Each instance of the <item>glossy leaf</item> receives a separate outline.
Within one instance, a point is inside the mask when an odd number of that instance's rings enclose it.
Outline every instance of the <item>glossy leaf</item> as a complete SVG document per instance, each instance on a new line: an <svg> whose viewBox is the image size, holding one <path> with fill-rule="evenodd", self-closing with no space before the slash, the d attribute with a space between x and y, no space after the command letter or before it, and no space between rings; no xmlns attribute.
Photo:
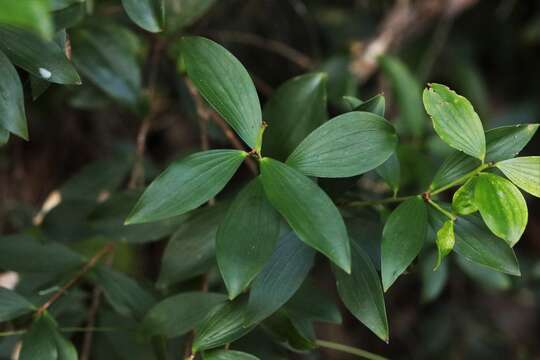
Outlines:
<svg viewBox="0 0 540 360"><path fill-rule="evenodd" d="M457 214L464 215L469 215L479 210L475 202L474 195L477 177L475 177L470 179L454 193L452 201L452 208Z"/></svg>
<svg viewBox="0 0 540 360"><path fill-rule="evenodd" d="M49 13L48 1L44 0L22 0L18 1L8 0L0 0L0 6L2 10L0 13L0 25L9 25L33 31L37 34L46 39L52 38L53 32L53 25Z"/></svg>
<svg viewBox="0 0 540 360"><path fill-rule="evenodd" d="M423 100L426 111L431 116L434 128L439 137L450 146L471 156L484 160L486 152L486 144L484 132L481 120L468 100L443 85L437 84L430 84L430 87L425 89L423 95Z"/></svg>
<svg viewBox="0 0 540 360"><path fill-rule="evenodd" d="M434 270L437 270L441 264L444 258L451 252L453 248L455 243L454 226L454 220L447 220L437 232L436 235L436 243L438 251L437 259Z"/></svg>
<svg viewBox="0 0 540 360"><path fill-rule="evenodd" d="M37 35L33 33L12 27L2 25L0 28L0 48L14 64L22 68L35 76L53 83L66 84L81 84L80 78L72 64L66 57L64 53L64 49L60 48L54 41L48 41L44 40Z"/></svg>
<svg viewBox="0 0 540 360"><path fill-rule="evenodd" d="M338 292L343 302L349 311L361 322L365 325L383 341L388 342L389 338L389 332L385 306L383 292L378 274L375 269L369 258L357 243L353 242L351 247L352 253L352 270L350 275L337 268L334 268Z"/></svg>
<svg viewBox="0 0 540 360"><path fill-rule="evenodd" d="M22 296L18 294L14 291L0 286L0 323L3 322L12 320L20 316L31 312L35 309L34 305L27 300Z"/></svg>
<svg viewBox="0 0 540 360"><path fill-rule="evenodd" d="M255 148L262 121L261 110L257 93L252 80L243 65L228 51L220 45L208 39L200 37L184 37L181 41L182 58L188 75L201 94L212 107L222 116L249 147Z"/></svg>
<svg viewBox="0 0 540 360"><path fill-rule="evenodd" d="M246 317L246 323L251 324L256 324L272 314L280 308L293 296L303 283L309 272L313 264L314 256L313 250L302 243L292 231L281 238L276 249L263 269L253 282L249 298Z"/></svg>
<svg viewBox="0 0 540 360"><path fill-rule="evenodd" d="M264 134L264 140L262 150L265 156L269 156L278 160L285 160L308 134L325 122L328 118L326 106L326 75L322 73L313 73L299 76L287 81L274 92L264 109L263 118L269 125Z"/></svg>
<svg viewBox="0 0 540 360"><path fill-rule="evenodd" d="M437 252L433 251L426 256L420 258L420 274L422 281L421 298L423 302L429 302L435 300L442 292L447 282L448 276L448 262L442 262L435 272L433 269L433 264L436 263L438 256Z"/></svg>
<svg viewBox="0 0 540 360"><path fill-rule="evenodd" d="M149 222L180 215L198 207L220 192L234 174L246 156L246 152L235 150L212 150L193 154L181 160L174 162L149 185L133 209L125 224Z"/></svg>
<svg viewBox="0 0 540 360"><path fill-rule="evenodd" d="M37 318L32 324L29 331L23 336L20 354L18 358L21 360L60 360L55 337L57 331L55 321L47 315L45 315Z"/></svg>
<svg viewBox="0 0 540 360"><path fill-rule="evenodd" d="M23 91L20 79L16 70L4 53L0 49L0 129L4 129L28 141L28 131L26 121L26 116L24 106L24 100Z"/></svg>
<svg viewBox="0 0 540 360"><path fill-rule="evenodd" d="M175 32L194 23L206 13L217 0L165 0L166 18L166 30L169 32Z"/></svg>
<svg viewBox="0 0 540 360"><path fill-rule="evenodd" d="M165 0L122 0L122 4L127 14L132 21L142 28L150 32L157 32L162 31L165 19Z"/></svg>
<svg viewBox="0 0 540 360"><path fill-rule="evenodd" d="M383 287L384 291L387 291L401 273L403 273L416 257L422 248L426 237L428 223L426 206L421 198L415 197L404 202L397 207L389 217L384 227L381 251L381 271Z"/></svg>
<svg viewBox="0 0 540 360"><path fill-rule="evenodd" d="M230 299L234 298L246 289L257 274L262 268L271 255L279 235L281 217L268 201L258 177L249 183L237 196L230 206L224 220L219 226L216 239L216 254L218 265L228 291Z"/></svg>
<svg viewBox="0 0 540 360"><path fill-rule="evenodd" d="M509 181L496 175L489 173L483 173L479 175L475 188L474 199L481 215L487 226L494 234L508 242L509 246L513 246L517 243L524 231L528 220L528 212L527 205L520 191Z"/></svg>
<svg viewBox="0 0 540 360"><path fill-rule="evenodd" d="M203 359L206 360L260 360L257 357L244 352L235 351L229 350L218 350L203 355Z"/></svg>
<svg viewBox="0 0 540 360"><path fill-rule="evenodd" d="M285 218L300 239L325 255L345 271L350 272L350 251L348 235L341 215L332 201L314 182L291 167L278 161L268 158L264 158L260 161L261 171L261 178L265 192L270 202Z"/></svg>
<svg viewBox="0 0 540 360"><path fill-rule="evenodd" d="M425 127L425 116L422 107L421 88L417 81L413 76L410 71L399 59L389 56L385 56L380 59L381 67L385 75L389 80L400 111L400 117L407 126L408 130L416 137L420 136L424 133Z"/></svg>
<svg viewBox="0 0 540 360"><path fill-rule="evenodd" d="M375 114L364 112L349 112L332 119L315 130L304 139L287 160L287 164L295 168L306 175L320 177L348 177L358 175L373 169L385 162L394 151L397 143L397 136L392 125L383 118Z"/></svg>
<svg viewBox="0 0 540 360"><path fill-rule="evenodd" d="M84 77L106 94L120 103L135 109L140 101L141 95L141 70L136 58L139 50L139 44L133 33L125 28L114 25L102 25L80 29L73 34L72 41L75 45L72 52L73 61Z"/></svg>
<svg viewBox="0 0 540 360"><path fill-rule="evenodd" d="M540 156L531 156L527 157L520 157L499 162L496 165L504 174L508 178L517 186L536 197L540 197Z"/></svg>
<svg viewBox="0 0 540 360"><path fill-rule="evenodd" d="M224 303L226 299L225 295L215 293L195 292L187 292L166 298L151 308L144 318L142 324L145 334L150 335L162 335L170 338L180 336L200 325L210 311L218 305Z"/></svg>
<svg viewBox="0 0 540 360"><path fill-rule="evenodd" d="M461 257L457 257L457 262L458 266L462 269L464 273L474 280L482 287L490 289L501 290L508 290L511 286L511 282L509 276L505 274L491 270L476 264L465 259Z"/></svg>
<svg viewBox="0 0 540 360"><path fill-rule="evenodd" d="M396 153L393 153L385 162L376 168L376 172L381 176L390 188L394 194L394 196L398 192L400 184L400 174L401 172L400 163Z"/></svg>

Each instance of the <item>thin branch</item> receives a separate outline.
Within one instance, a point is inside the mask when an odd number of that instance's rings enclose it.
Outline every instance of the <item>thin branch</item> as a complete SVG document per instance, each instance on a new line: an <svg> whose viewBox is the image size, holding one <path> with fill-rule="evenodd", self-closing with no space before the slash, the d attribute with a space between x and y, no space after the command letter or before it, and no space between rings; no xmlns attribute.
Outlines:
<svg viewBox="0 0 540 360"><path fill-rule="evenodd" d="M389 360L384 357L367 351L359 348L354 347L329 341L321 340L317 340L315 341L318 346L338 351L346 353L353 355L359 356L359 357L371 360Z"/></svg>

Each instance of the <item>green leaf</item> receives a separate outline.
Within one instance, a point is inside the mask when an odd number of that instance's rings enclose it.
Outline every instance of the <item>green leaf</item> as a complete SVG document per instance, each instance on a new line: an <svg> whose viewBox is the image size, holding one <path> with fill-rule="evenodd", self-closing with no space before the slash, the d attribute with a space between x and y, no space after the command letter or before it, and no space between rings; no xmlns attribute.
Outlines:
<svg viewBox="0 0 540 360"><path fill-rule="evenodd" d="M479 210L475 202L474 195L477 178L478 177L474 177L470 179L454 193L452 201L452 208L457 214L464 215L469 215Z"/></svg>
<svg viewBox="0 0 540 360"><path fill-rule="evenodd" d="M399 190L400 182L400 174L401 170L400 167L400 163L396 153L394 153L382 164L376 168L376 171L383 179L391 189L395 196Z"/></svg>
<svg viewBox="0 0 540 360"><path fill-rule="evenodd" d="M0 25L9 25L33 31L37 34L46 39L51 39L53 34L53 25L49 13L48 1L44 0L21 0L17 1L9 0L0 0L0 7L3 9L0 13Z"/></svg>
<svg viewBox="0 0 540 360"><path fill-rule="evenodd" d="M165 0L122 0L122 4L127 14L132 21L142 28L153 33L163 30L163 26L165 21Z"/></svg>
<svg viewBox="0 0 540 360"><path fill-rule="evenodd" d="M420 257L420 274L422 281L421 298L424 303L430 302L436 299L440 295L446 284L448 277L448 262L442 262L435 272L433 269L433 264L437 262L438 255L435 251L431 251L428 256Z"/></svg>
<svg viewBox="0 0 540 360"><path fill-rule="evenodd" d="M479 215L471 215L464 217L460 217L456 220L454 228L455 236L455 240L454 251L470 261L497 271L516 276L520 276L519 266L515 255L511 247L510 248L506 242L492 234L482 221ZM429 212L431 225L434 230L439 229L448 218L436 210L430 208Z"/></svg>
<svg viewBox="0 0 540 360"><path fill-rule="evenodd" d="M173 33L183 28L191 25L194 23L206 13L217 0L165 0L166 12L166 31Z"/></svg>
<svg viewBox="0 0 540 360"><path fill-rule="evenodd" d="M353 242L351 247L352 249L352 270L350 275L345 273L340 269L334 268L338 292L343 302L349 311L361 322L365 325L383 341L388 342L389 338L389 332L383 293L378 274L368 257L358 244Z"/></svg>
<svg viewBox="0 0 540 360"><path fill-rule="evenodd" d="M229 124L235 131L251 148L255 148L262 121L261 109L257 93L252 80L243 65L225 48L211 40L201 37L184 37L181 41L181 47L182 57L189 77L206 100Z"/></svg>
<svg viewBox="0 0 540 360"><path fill-rule="evenodd" d="M245 151L233 150L212 150L193 154L181 160L174 162L149 185L133 209L125 224L149 222L180 215L198 207L213 197L222 190L241 164L247 155Z"/></svg>
<svg viewBox="0 0 540 360"><path fill-rule="evenodd" d="M421 88L417 81L413 76L410 71L399 59L389 56L383 56L380 61L381 67L385 75L390 81L391 87L400 111L400 117L405 123L412 134L417 137L423 135L425 128L425 116L422 107Z"/></svg>
<svg viewBox="0 0 540 360"><path fill-rule="evenodd" d="M364 103L363 101L358 98L354 96L343 96L343 101L348 105L349 109L349 111L355 111L357 108L358 107Z"/></svg>
<svg viewBox="0 0 540 360"><path fill-rule="evenodd" d="M48 41L41 39L38 35L16 28L2 25L0 28L0 50L4 52L13 63L27 71L33 75L53 83L66 84L81 84L80 78L73 66L66 57L63 49L58 46L54 41Z"/></svg>
<svg viewBox="0 0 540 360"><path fill-rule="evenodd" d="M436 232L436 243L438 251L437 259L434 270L437 270L441 264L443 260L452 250L455 244L454 224L454 220L447 220L440 229Z"/></svg>
<svg viewBox="0 0 540 360"><path fill-rule="evenodd" d="M354 97L348 96L344 96L343 99L348 102L351 108L351 111L355 111L368 112L373 113L382 117L384 117L385 109L385 100L384 95L379 94L365 101L362 101Z"/></svg>
<svg viewBox="0 0 540 360"><path fill-rule="evenodd" d="M186 292L165 299L151 308L144 318L142 325L145 334L150 335L162 335L171 338L183 335L189 331L200 325L210 311L218 305L225 302L226 296L217 293L195 292Z"/></svg>
<svg viewBox="0 0 540 360"><path fill-rule="evenodd" d="M290 232L282 237L275 250L268 262L252 284L246 315L246 324L256 324L272 314L280 308L293 296L303 283L309 272L313 264L314 256L312 249L304 245L293 232Z"/></svg>
<svg viewBox="0 0 540 360"><path fill-rule="evenodd" d="M224 220L219 226L216 239L216 254L218 265L229 294L229 298L233 299L246 289L252 280L257 275L271 255L279 235L281 218L277 212L267 200L259 178L255 178L238 194L230 206Z"/></svg>
<svg viewBox="0 0 540 360"><path fill-rule="evenodd" d="M520 157L503 161L496 163L496 167L500 169L512 182L523 190L537 197L540 197L540 156L530 156L528 157Z"/></svg>
<svg viewBox="0 0 540 360"><path fill-rule="evenodd" d="M212 207L205 207L191 212L186 220L179 228L171 238L166 247L162 258L161 269L157 285L162 288L170 286L176 283L199 275L207 271L214 262L214 257L215 251L214 245L218 226L221 222L225 214L227 207L219 203Z"/></svg>
<svg viewBox="0 0 540 360"><path fill-rule="evenodd" d="M425 240L427 232L427 210L424 201L419 197L415 197L404 202L397 207L388 218L383 230L383 236L381 250L381 271L383 287L384 291L387 291L401 273L403 273L412 262L421 250Z"/></svg>
<svg viewBox="0 0 540 360"><path fill-rule="evenodd" d="M55 339L57 348L58 356L57 360L78 360L78 356L77 351L74 345L60 334L61 333L57 332L53 335L55 335Z"/></svg>
<svg viewBox="0 0 540 360"><path fill-rule="evenodd" d="M509 276L505 274L491 270L479 265L469 261L462 257L458 257L457 262L458 266L462 269L464 273L474 280L481 286L485 288L499 290L508 290L511 286L511 282Z"/></svg>
<svg viewBox="0 0 540 360"><path fill-rule="evenodd" d="M221 307L214 309L208 316L202 324L195 332L195 336L192 347L193 352L215 348L234 341L250 332L254 326L247 326L244 320L246 315L246 297L240 297L232 301L227 303Z"/></svg>
<svg viewBox="0 0 540 360"><path fill-rule="evenodd" d="M203 357L204 360L260 360L257 357L244 352L235 351L229 350L218 350L209 353L205 353Z"/></svg>
<svg viewBox="0 0 540 360"><path fill-rule="evenodd" d="M268 158L264 158L260 161L261 171L261 178L266 195L274 207L283 215L300 239L325 255L345 271L350 272L350 253L349 240L343 220L338 210L326 193L311 180L292 168L278 161Z"/></svg>
<svg viewBox="0 0 540 360"><path fill-rule="evenodd" d="M315 343L315 336L312 324L310 321L303 319L298 319L290 317L283 311L279 311L268 319L261 325L264 331L271 335L272 340L282 346L292 351L299 352L303 352L311 350L317 347Z"/></svg>
<svg viewBox="0 0 540 360"><path fill-rule="evenodd" d="M373 169L385 162L394 151L397 143L397 136L392 125L383 118L375 114L364 112L349 112L332 119L315 130L304 139L287 160L287 164L295 168L306 175L320 177L348 177L358 175Z"/></svg>
<svg viewBox="0 0 540 360"><path fill-rule="evenodd" d="M0 97L0 127L12 133L17 135L28 141L28 133L26 117L24 106L24 99L22 86L18 74L16 70L4 53L0 49L0 94L3 94Z"/></svg>
<svg viewBox="0 0 540 360"><path fill-rule="evenodd" d="M55 335L57 332L57 326L53 319L47 315L43 315L36 319L32 324L29 331L23 336L22 342L22 346L19 357L20 360L60 360Z"/></svg>
<svg viewBox="0 0 540 360"><path fill-rule="evenodd" d="M478 159L484 160L486 152L486 142L482 123L474 109L468 100L443 85L437 84L430 84L430 88L425 89L423 95L423 100L426 111L431 116L434 128L439 137L449 145L454 148Z"/></svg>
<svg viewBox="0 0 540 360"><path fill-rule="evenodd" d="M264 108L263 118L269 125L264 134L264 139L262 151L266 155L281 161L286 159L304 138L315 129L326 121L328 117L326 106L326 73L313 73L292 78L279 87L274 93Z"/></svg>
<svg viewBox="0 0 540 360"><path fill-rule="evenodd" d="M3 322L12 320L18 317L33 311L35 308L33 304L20 295L13 291L3 287L0 287L0 323Z"/></svg>
<svg viewBox="0 0 540 360"><path fill-rule="evenodd" d="M141 72L137 58L140 46L135 35L125 28L119 26L107 24L108 25L94 26L78 30L72 34L72 43L78 45L73 47L72 55L74 63L83 75L103 92L120 103L132 108L136 109L141 99Z"/></svg>
<svg viewBox="0 0 540 360"><path fill-rule="evenodd" d="M304 319L311 321L317 321L336 324L340 324L342 320L339 308L330 295L322 289L319 289L314 281L307 279L299 289L283 308L284 312L291 318Z"/></svg>
<svg viewBox="0 0 540 360"><path fill-rule="evenodd" d="M509 246L513 246L517 243L524 231L528 220L528 212L527 205L520 191L509 181L496 175L489 173L483 173L478 176L475 188L474 198L476 204L483 219L488 227L494 234L508 242Z"/></svg>
<svg viewBox="0 0 540 360"><path fill-rule="evenodd" d="M6 130L0 127L0 146L4 145L8 142L9 138L9 131Z"/></svg>

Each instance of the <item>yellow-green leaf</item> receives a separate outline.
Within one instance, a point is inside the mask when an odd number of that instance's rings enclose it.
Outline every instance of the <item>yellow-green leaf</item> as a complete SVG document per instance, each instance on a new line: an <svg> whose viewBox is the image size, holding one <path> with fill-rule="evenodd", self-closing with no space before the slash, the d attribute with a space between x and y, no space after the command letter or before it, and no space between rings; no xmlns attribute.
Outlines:
<svg viewBox="0 0 540 360"><path fill-rule="evenodd" d="M475 203L474 196L474 191L477 179L478 178L474 177L470 179L454 193L452 201L452 208L457 214L464 215L469 215L479 210Z"/></svg>
<svg viewBox="0 0 540 360"><path fill-rule="evenodd" d="M540 156L530 156L528 157L520 157L503 161L497 163L496 167L500 169L512 182L523 190L537 197L540 197Z"/></svg>
<svg viewBox="0 0 540 360"><path fill-rule="evenodd" d="M438 269L441 264L443 259L451 252L453 248L455 243L454 228L454 220L447 220L443 225L437 232L436 237L436 243L438 250L438 254L436 264L434 270Z"/></svg>

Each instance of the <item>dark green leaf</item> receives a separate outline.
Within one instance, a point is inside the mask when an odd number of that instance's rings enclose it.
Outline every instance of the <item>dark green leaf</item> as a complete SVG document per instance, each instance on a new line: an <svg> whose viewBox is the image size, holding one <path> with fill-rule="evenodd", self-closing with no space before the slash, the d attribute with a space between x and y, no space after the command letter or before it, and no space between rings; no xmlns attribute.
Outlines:
<svg viewBox="0 0 540 360"><path fill-rule="evenodd" d="M421 298L423 302L429 302L434 300L439 296L447 282L448 274L448 262L442 262L435 272L433 269L433 264L437 262L438 254L433 251L427 256L420 258L420 273L422 281Z"/></svg>
<svg viewBox="0 0 540 360"><path fill-rule="evenodd" d="M508 242L509 246L513 246L517 243L524 231L528 220L528 212L527 205L520 191L509 181L496 175L489 173L483 173L478 176L475 187L474 199L481 215L487 226L494 234Z"/></svg>
<svg viewBox="0 0 540 360"><path fill-rule="evenodd" d="M66 57L63 49L58 46L54 41L47 41L42 39L37 35L23 30L8 26L0 26L0 48L8 57L13 63L27 71L34 76L41 78L53 83L66 84L81 84L80 78L73 66Z"/></svg>
<svg viewBox="0 0 540 360"><path fill-rule="evenodd" d="M30 329L23 337L21 351L19 357L20 360L59 360L55 334L57 333L56 324L53 319L47 315L43 315L36 319L33 323Z"/></svg>
<svg viewBox="0 0 540 360"><path fill-rule="evenodd" d="M0 51L0 127L12 133L17 135L28 141L28 131L26 121L26 116L24 106L23 88L16 70L1 50Z"/></svg>
<svg viewBox="0 0 540 360"><path fill-rule="evenodd" d="M350 251L348 235L341 215L331 199L311 180L292 168L278 161L268 158L264 158L260 161L261 169L261 178L266 195L272 204L286 219L300 239L325 255L335 263L346 271L350 272Z"/></svg>
<svg viewBox="0 0 540 360"><path fill-rule="evenodd" d="M208 102L229 124L250 148L255 148L262 121L261 110L257 93L252 80L243 65L228 51L220 45L208 39L200 37L183 37L181 43L182 57L189 77L198 89L201 94Z"/></svg>
<svg viewBox="0 0 540 360"><path fill-rule="evenodd" d="M210 311L219 304L224 303L226 299L225 295L215 293L193 292L186 292L175 296L169 297L152 307L143 320L142 325L145 334L152 335L162 335L170 338L180 336L200 325Z"/></svg>
<svg viewBox="0 0 540 360"><path fill-rule="evenodd" d="M280 232L280 216L267 200L260 179L256 178L247 185L237 196L231 204L225 217L218 229L216 240L216 252L217 262L229 294L229 298L233 299L245 290L253 279L257 275L271 255Z"/></svg>
<svg viewBox="0 0 540 360"><path fill-rule="evenodd" d="M277 342L282 346L293 351L308 351L316 348L314 330L311 322L307 320L288 317L286 313L279 311L268 319L262 324L262 328L271 335L273 341Z"/></svg>
<svg viewBox="0 0 540 360"><path fill-rule="evenodd" d="M497 163L496 167L500 169L512 182L523 190L537 197L540 197L540 156L530 156L528 157L520 157L503 161Z"/></svg>
<svg viewBox="0 0 540 360"><path fill-rule="evenodd" d="M475 158L469 156L461 152L455 152L447 157L437 172L430 186L431 191L445 186L471 172L481 165L481 161Z"/></svg>
<svg viewBox="0 0 540 360"><path fill-rule="evenodd" d="M8 0L2 0L0 3L2 10L0 13L0 24L5 25L10 25L30 30L35 32L44 38L48 39L52 38L53 32L53 28L49 13L48 1L44 0L20 0L16 1Z"/></svg>
<svg viewBox="0 0 540 360"><path fill-rule="evenodd" d="M247 155L245 151L233 150L212 150L193 154L173 163L149 185L133 209L125 224L131 224L149 222L180 215L198 207L220 192L234 174Z"/></svg>
<svg viewBox="0 0 540 360"><path fill-rule="evenodd" d="M326 75L322 73L313 73L296 77L288 81L278 88L264 108L263 118L269 125L264 134L263 153L267 156L280 160L285 160L307 135L327 120L326 99Z"/></svg>
<svg viewBox="0 0 540 360"><path fill-rule="evenodd" d="M0 127L0 146L1 146L7 143L9 139L9 131L6 130Z"/></svg>
<svg viewBox="0 0 540 360"><path fill-rule="evenodd" d="M165 20L165 0L122 0L122 4L130 19L140 27L150 32L158 32L162 30Z"/></svg>
<svg viewBox="0 0 540 360"><path fill-rule="evenodd" d="M74 1L70 6L63 8L53 12L53 18L56 30L59 30L72 28L82 22L86 15L86 2Z"/></svg>
<svg viewBox="0 0 540 360"><path fill-rule="evenodd" d="M206 360L259 360L259 358L249 354L243 352L228 350L218 350L209 353L205 353L203 359Z"/></svg>
<svg viewBox="0 0 540 360"><path fill-rule="evenodd" d="M27 313L32 312L35 308L33 304L20 295L13 291L3 287L0 287L0 323L2 322L9 321Z"/></svg>
<svg viewBox="0 0 540 360"><path fill-rule="evenodd" d="M412 262L421 250L425 240L427 232L427 210L423 200L419 197L415 197L404 202L397 207L388 218L383 230L383 235L381 255L381 272L384 291L387 291L401 273L403 273Z"/></svg>
<svg viewBox="0 0 540 360"><path fill-rule="evenodd" d="M436 235L436 243L438 251L437 259L434 270L437 270L441 264L443 260L452 250L455 244L454 224L454 220L447 220L437 232Z"/></svg>
<svg viewBox="0 0 540 360"><path fill-rule="evenodd" d="M375 269L369 258L360 247L359 245L353 242L351 246L352 254L352 270L350 276L340 269L334 268L337 286L340 297L347 308L357 319L365 325L383 341L388 342L389 338L389 332L383 293L378 274Z"/></svg>
<svg viewBox="0 0 540 360"><path fill-rule="evenodd" d="M304 245L293 232L290 232L282 237L275 250L265 267L255 279L252 285L247 309L246 322L249 324L256 324L276 311L284 305L295 293L301 286L308 274L313 264L314 254L311 248Z"/></svg>
<svg viewBox="0 0 540 360"><path fill-rule="evenodd" d="M498 290L506 290L510 288L511 284L509 276L505 274L498 272L492 270L476 264L465 259L466 258L458 257L457 259L457 263L461 269L481 286L486 288Z"/></svg>
<svg viewBox="0 0 540 360"><path fill-rule="evenodd" d="M376 172L381 176L391 189L395 196L399 190L400 182L400 163L396 153L393 153L383 164L376 168Z"/></svg>
<svg viewBox="0 0 540 360"><path fill-rule="evenodd" d="M358 175L373 169L385 162L394 151L397 143L397 136L392 125L383 118L375 114L364 112L349 112L332 119L315 130L304 139L287 160L287 164L307 175L319 177L348 177Z"/></svg>
<svg viewBox="0 0 540 360"><path fill-rule="evenodd" d="M287 303L283 309L286 314L291 318L304 319L311 321L316 321L339 324L343 321L338 306L330 296L324 291L316 286L315 282L308 279Z"/></svg>
<svg viewBox="0 0 540 360"><path fill-rule="evenodd" d="M175 32L187 26L190 26L206 13L217 0L168 0L165 2L166 8L166 30L169 32Z"/></svg>
<svg viewBox="0 0 540 360"><path fill-rule="evenodd" d="M383 56L380 61L381 67L385 75L389 80L400 111L400 117L406 124L410 132L415 136L420 136L424 133L425 127L425 116L422 107L421 88L417 81L406 66L398 59L390 56Z"/></svg>
<svg viewBox="0 0 540 360"><path fill-rule="evenodd" d="M479 210L475 202L474 197L475 188L477 180L477 176L470 179L454 193L452 201L452 208L457 214L464 215L469 215Z"/></svg>
<svg viewBox="0 0 540 360"><path fill-rule="evenodd" d="M373 113L382 117L384 117L385 109L385 99L383 95L379 94L365 101L362 101L356 98L348 96L344 96L344 100L348 102L351 107L351 111L355 111L368 112Z"/></svg>
<svg viewBox="0 0 540 360"><path fill-rule="evenodd" d="M57 348L58 356L57 360L78 360L78 356L77 351L75 347L71 342L66 339L57 331L55 334L55 339Z"/></svg>
<svg viewBox="0 0 540 360"><path fill-rule="evenodd" d="M356 97L352 96L343 96L343 98L344 102L348 105L349 109L349 111L355 111L357 107L358 107L365 102Z"/></svg>

